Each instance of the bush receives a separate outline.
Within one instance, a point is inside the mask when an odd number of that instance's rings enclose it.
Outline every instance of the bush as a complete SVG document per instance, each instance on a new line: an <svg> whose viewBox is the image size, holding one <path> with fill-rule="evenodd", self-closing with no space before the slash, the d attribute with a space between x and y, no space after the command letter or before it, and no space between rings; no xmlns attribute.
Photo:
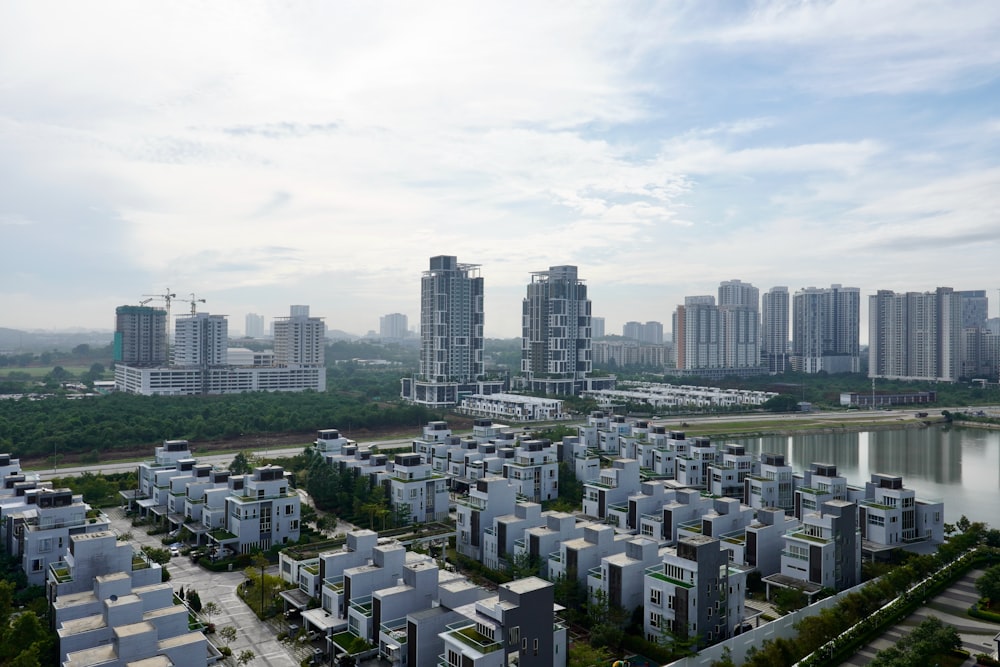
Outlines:
<svg viewBox="0 0 1000 667"><path fill-rule="evenodd" d="M970 607L967 613L972 617L995 623L1000 623L1000 613L983 609L980 601Z"/></svg>
<svg viewBox="0 0 1000 667"><path fill-rule="evenodd" d="M231 657L232 655L232 649L227 646L221 646L223 647L218 647L218 649L223 656L226 657Z"/></svg>
<svg viewBox="0 0 1000 667"><path fill-rule="evenodd" d="M997 660L986 654L976 654L976 664L989 667L1000 667L1000 661Z"/></svg>

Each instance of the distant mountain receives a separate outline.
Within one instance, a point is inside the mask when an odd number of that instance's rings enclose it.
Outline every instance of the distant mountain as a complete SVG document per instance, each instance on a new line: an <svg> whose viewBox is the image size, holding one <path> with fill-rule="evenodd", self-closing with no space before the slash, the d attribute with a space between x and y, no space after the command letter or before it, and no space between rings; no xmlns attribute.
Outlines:
<svg viewBox="0 0 1000 667"><path fill-rule="evenodd" d="M68 351L80 344L87 344L95 348L107 346L113 341L113 332L107 331L26 331L0 327L0 353L34 352L55 350Z"/></svg>

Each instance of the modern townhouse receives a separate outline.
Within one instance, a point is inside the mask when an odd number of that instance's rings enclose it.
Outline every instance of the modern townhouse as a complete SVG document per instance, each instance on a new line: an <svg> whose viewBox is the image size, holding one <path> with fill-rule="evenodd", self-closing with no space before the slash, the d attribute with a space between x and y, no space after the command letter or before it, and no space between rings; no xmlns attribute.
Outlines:
<svg viewBox="0 0 1000 667"><path fill-rule="evenodd" d="M661 555L656 541L639 537L627 541L623 552L604 557L600 561L599 565L588 570L587 585L589 600L596 601L602 597L610 605L620 607L630 613L643 605L644 595L644 576L646 569L661 561Z"/></svg>
<svg viewBox="0 0 1000 667"><path fill-rule="evenodd" d="M541 563L541 576L550 580L554 579L554 575L548 570L549 555L558 551L563 541L576 539L583 536L584 527L591 524L568 513L560 512L547 512L542 515L544 524L524 530L523 536L514 540L513 547L513 553L515 557L525 554Z"/></svg>
<svg viewBox="0 0 1000 667"><path fill-rule="evenodd" d="M744 528L721 534L712 534L721 540L723 548L730 552L730 562L756 569L764 577L779 573L781 569L781 556L784 545L784 535L799 528L802 524L796 517L786 515L784 510L777 508L763 508L755 510L754 521Z"/></svg>
<svg viewBox="0 0 1000 667"><path fill-rule="evenodd" d="M644 592L644 632L648 641L666 641L671 634L692 639L698 648L710 645L732 636L734 629L740 627L744 621L744 602L748 569L729 563L729 552L724 549L718 539L701 535L681 539L675 549L668 549L664 554L661 562L646 569L643 582Z"/></svg>
<svg viewBox="0 0 1000 667"><path fill-rule="evenodd" d="M602 558L624 552L626 543L635 537L630 535L617 533L612 527L605 524L584 525L583 534L580 538L565 540L559 546L558 550L548 555L548 572L550 579L555 580L561 577L575 577L582 584L586 585L589 571L600 564Z"/></svg>
<svg viewBox="0 0 1000 667"><path fill-rule="evenodd" d="M556 499L558 495L558 452L549 440L524 440L515 448L513 458L505 460L503 464L503 476L509 479L515 490L516 495L529 501L536 502Z"/></svg>
<svg viewBox="0 0 1000 667"><path fill-rule="evenodd" d="M252 474L246 475L242 489L236 489L232 483L228 489L229 493L225 498L226 535L214 531L208 533L209 538L222 546L227 546L239 553L246 553L258 549L265 550L276 544L285 544L298 541L300 532L300 497L290 486L290 473L286 473L281 466L269 465L255 468Z"/></svg>
<svg viewBox="0 0 1000 667"><path fill-rule="evenodd" d="M184 526L194 537L196 545L203 544L206 536L210 529L203 521L203 510L206 504L207 495L211 490L218 489L226 490L229 486L229 480L232 475L231 471L214 469L209 466L208 474L197 476L195 480L186 484L184 488L184 501L182 510Z"/></svg>
<svg viewBox="0 0 1000 667"><path fill-rule="evenodd" d="M586 425L578 426L577 429L580 440L587 448L598 449L600 444L600 439L599 434L603 431L607 431L610 425L610 416L606 413L602 411L593 411L588 415Z"/></svg>
<svg viewBox="0 0 1000 667"><path fill-rule="evenodd" d="M675 461L676 469L675 477L678 484L685 487L695 489L708 489L710 479L709 467L714 464L717 456L717 450L707 437L694 437L686 454L678 454Z"/></svg>
<svg viewBox="0 0 1000 667"><path fill-rule="evenodd" d="M742 499L744 494L745 480L752 474L753 457L746 453L745 446L729 443L723 445L717 456L715 463L709 467L708 482L708 490L714 495L725 496Z"/></svg>
<svg viewBox="0 0 1000 667"><path fill-rule="evenodd" d="M447 626L440 636L444 642L444 650L437 663L443 667L505 667L516 664L520 667L565 667L567 656L567 630L557 617L552 584L534 576L499 585L496 595L456 609L464 618Z"/></svg>
<svg viewBox="0 0 1000 667"><path fill-rule="evenodd" d="M186 440L165 440L162 445L155 448L153 459L139 463L137 474L137 491L133 498L141 516L153 518L160 522L168 513L168 504L170 489L169 482L172 477L189 475L196 462Z"/></svg>
<svg viewBox="0 0 1000 667"><path fill-rule="evenodd" d="M496 517L513 513L516 501L515 489L506 478L495 476L488 476L478 480L470 489L467 496L456 501L456 548L459 553L481 562L484 531L491 526Z"/></svg>
<svg viewBox="0 0 1000 667"><path fill-rule="evenodd" d="M513 514L504 515L494 518L493 525L486 529L483 536L483 564L490 568L497 570L506 569L510 560L514 554L514 542L523 536L526 530L543 525L545 521L541 511L541 505L533 502L519 502L515 505Z"/></svg>
<svg viewBox="0 0 1000 667"><path fill-rule="evenodd" d="M381 642L381 625L386 624L387 643L392 643L392 631L401 629L401 621L408 613L430 607L435 600L440 572L432 558L404 564L399 579L373 589L369 595L354 597L348 609L348 626L351 632L373 645L379 645L383 651L385 646ZM444 573L446 577L457 576L450 573Z"/></svg>
<svg viewBox="0 0 1000 667"><path fill-rule="evenodd" d="M563 438L562 442L556 445L560 461L569 463L573 468L575 479L584 481L598 478L600 473L600 456L596 453L596 449L589 449L579 436L568 436Z"/></svg>
<svg viewBox="0 0 1000 667"><path fill-rule="evenodd" d="M434 472L431 463L425 462L419 453L395 454L391 471L386 472L383 478L391 507L397 519L410 523L420 523L447 519L449 512L449 495L445 476Z"/></svg>
<svg viewBox="0 0 1000 667"><path fill-rule="evenodd" d="M678 538L678 528L683 524L698 519L713 508L712 498L694 489L682 489L673 490L673 497L666 502L658 511L643 515L639 519L639 530L641 535L659 540L663 545L670 545L675 544Z"/></svg>
<svg viewBox="0 0 1000 667"><path fill-rule="evenodd" d="M68 550L71 536L108 530L110 523L108 517L98 510L92 510L88 504L84 503L81 495L76 495L69 489L42 488L29 489L23 494L24 505L5 513L3 530L4 544L8 556L19 559L30 585L44 586L49 565L64 559Z"/></svg>
<svg viewBox="0 0 1000 667"><path fill-rule="evenodd" d="M196 667L214 663L222 656L209 645L203 633L189 629L188 610L184 605L174 605L172 587L166 583L136 588L127 576L109 575L96 578L93 593L72 596L56 613L57 633L60 644L60 659L63 667L89 667L96 665L111 667L162 666L182 665ZM89 614L60 620L59 615L73 616L85 612Z"/></svg>
<svg viewBox="0 0 1000 667"><path fill-rule="evenodd" d="M633 532L639 532L640 526L640 520L643 515L656 512L675 495L673 491L668 491L662 481L641 481L639 493L631 495L622 503L616 503L608 506L606 522L622 530Z"/></svg>
<svg viewBox="0 0 1000 667"><path fill-rule="evenodd" d="M813 463L809 469L804 472L794 491L794 511L796 516L801 519L806 513L816 511L828 500L849 500L848 484L846 477L838 474L836 465L824 463Z"/></svg>
<svg viewBox="0 0 1000 667"><path fill-rule="evenodd" d="M397 624L392 621L383 622L384 629L390 631L389 639L394 643L403 642L397 662L394 652L386 652L392 667L416 667L436 664L440 657L444 652L444 641L440 635L447 630L448 626L468 618L455 610L489 596L486 590L473 584L466 579L460 578L440 583L438 589L438 604L427 609L408 613L405 617L405 633L400 633Z"/></svg>
<svg viewBox="0 0 1000 667"><path fill-rule="evenodd" d="M585 481L582 508L584 515L601 519L606 519L610 506L626 502L629 497L639 492L641 487L639 466L639 462L634 459L617 459L612 462L612 467L601 469L598 479Z"/></svg>
<svg viewBox="0 0 1000 667"><path fill-rule="evenodd" d="M858 526L858 509L856 504L845 500L830 500L823 503L818 512L808 512L803 515L801 529L784 534L784 548L782 553L780 575L765 576L764 581L768 586L768 597L772 585L798 588L811 598L824 588L841 591L861 583L861 535Z"/></svg>
<svg viewBox="0 0 1000 667"><path fill-rule="evenodd" d="M922 541L939 544L943 541L943 503L917 499L915 490L904 487L902 476L879 474L873 474L865 486L865 499L858 502L858 520L864 545L864 551L872 553L894 549L906 544Z"/></svg>
<svg viewBox="0 0 1000 667"><path fill-rule="evenodd" d="M85 533L70 536L68 549L63 559L50 564L46 576L46 597L52 605L60 598L80 593L91 594L94 580L98 577L109 575L122 575L128 577L136 588L158 584L162 581L162 569L160 565L150 560L145 553L135 550L131 544L121 539L111 530Z"/></svg>
<svg viewBox="0 0 1000 667"><path fill-rule="evenodd" d="M695 535L703 535L721 539L723 535L744 531L754 520L754 509L732 498L715 497L710 499L710 509L699 517L678 525L678 540Z"/></svg>
<svg viewBox="0 0 1000 667"><path fill-rule="evenodd" d="M332 457L341 454L343 447L349 445L356 445L355 441L345 437L341 433L338 429L322 429L317 432L317 437L314 443L315 450L329 462Z"/></svg>
<svg viewBox="0 0 1000 667"><path fill-rule="evenodd" d="M367 639L373 612L373 594L377 591L397 585L406 567L419 562L434 562L429 556L406 550L400 543L379 544L372 550L370 563L344 570L343 595L348 631L356 636Z"/></svg>
<svg viewBox="0 0 1000 667"><path fill-rule="evenodd" d="M744 481L744 491L743 502L757 509L776 507L784 510L788 513L792 513L795 507L794 476L792 467L786 464L784 454L762 453L754 471Z"/></svg>

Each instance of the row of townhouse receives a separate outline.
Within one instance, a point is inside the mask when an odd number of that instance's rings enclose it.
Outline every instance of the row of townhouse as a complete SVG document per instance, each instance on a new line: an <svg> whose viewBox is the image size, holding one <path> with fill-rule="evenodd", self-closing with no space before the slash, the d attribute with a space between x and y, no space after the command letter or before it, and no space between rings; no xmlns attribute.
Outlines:
<svg viewBox="0 0 1000 667"><path fill-rule="evenodd" d="M291 485L291 475L280 466L270 465L256 467L250 474L234 475L229 471L198 463L185 440L168 440L154 450L154 459L140 463L138 470L138 488L134 494L123 492L125 501L142 515L178 531L183 528L190 532L196 545L209 544L241 554L299 540L301 498Z"/></svg>
<svg viewBox="0 0 1000 667"><path fill-rule="evenodd" d="M286 603L300 609L304 630L325 636L330 654L341 653L344 648L338 644L344 631L370 644L380 657L394 667L416 667L434 663L450 667L499 667L511 664L565 666L567 645L566 629L558 619L552 583L533 577L504 584L493 595L453 572L440 570L437 563L428 556L409 551L397 541L379 537L372 530L349 531L344 546L304 558L289 549L280 555L279 570L287 581L298 584L297 589L281 593Z"/></svg>

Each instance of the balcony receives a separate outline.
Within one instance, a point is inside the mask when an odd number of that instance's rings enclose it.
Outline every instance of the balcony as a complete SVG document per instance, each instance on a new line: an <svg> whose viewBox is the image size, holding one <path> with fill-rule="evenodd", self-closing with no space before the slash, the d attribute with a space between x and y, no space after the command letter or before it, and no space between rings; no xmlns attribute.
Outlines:
<svg viewBox="0 0 1000 667"><path fill-rule="evenodd" d="M561 552L557 551L549 553L548 560L558 563L562 562L561 556Z"/></svg>
<svg viewBox="0 0 1000 667"><path fill-rule="evenodd" d="M402 646L406 644L407 640L407 622L405 617L403 617L380 624L380 631L388 636L394 641Z"/></svg>
<svg viewBox="0 0 1000 667"><path fill-rule="evenodd" d="M331 590L337 593L342 593L344 589L344 576L342 575L333 577L329 577L323 580L323 587Z"/></svg>
<svg viewBox="0 0 1000 667"><path fill-rule="evenodd" d="M629 505L626 501L625 503L620 503L612 504L608 506L608 511L627 513L629 510Z"/></svg>
<svg viewBox="0 0 1000 667"><path fill-rule="evenodd" d="M522 551L527 551L526 543L524 538L519 538L514 540L514 548L515 552Z"/></svg>
<svg viewBox="0 0 1000 667"><path fill-rule="evenodd" d="M459 621L459 622L447 625L448 636L467 646L472 648L482 654L486 654L502 649L501 643L490 638L480 633L477 629L475 623L467 621Z"/></svg>
<svg viewBox="0 0 1000 667"><path fill-rule="evenodd" d="M484 535L489 535L491 536L496 537L496 528L491 526L483 529Z"/></svg>
<svg viewBox="0 0 1000 667"><path fill-rule="evenodd" d="M55 580L57 584L63 584L73 581L73 579L69 565L64 561L58 561L50 564L49 568L52 576Z"/></svg>
<svg viewBox="0 0 1000 667"><path fill-rule="evenodd" d="M663 519L662 514L642 514L641 516L641 520L652 521L659 523L663 523Z"/></svg>
<svg viewBox="0 0 1000 667"><path fill-rule="evenodd" d="M373 604L371 595L367 595L359 598L352 599L350 603L350 608L359 612L364 616L370 618L373 614Z"/></svg>
<svg viewBox="0 0 1000 667"><path fill-rule="evenodd" d="M592 577L598 580L603 580L603 574L602 569L599 565L588 570L588 577Z"/></svg>
<svg viewBox="0 0 1000 667"><path fill-rule="evenodd" d="M695 588L693 584L669 577L663 571L663 564L662 563L645 568L645 574L659 580L687 589Z"/></svg>
<svg viewBox="0 0 1000 667"><path fill-rule="evenodd" d="M487 509L487 500L471 496L470 496L468 497L458 498L454 499L456 504L470 508L477 511L481 511Z"/></svg>

